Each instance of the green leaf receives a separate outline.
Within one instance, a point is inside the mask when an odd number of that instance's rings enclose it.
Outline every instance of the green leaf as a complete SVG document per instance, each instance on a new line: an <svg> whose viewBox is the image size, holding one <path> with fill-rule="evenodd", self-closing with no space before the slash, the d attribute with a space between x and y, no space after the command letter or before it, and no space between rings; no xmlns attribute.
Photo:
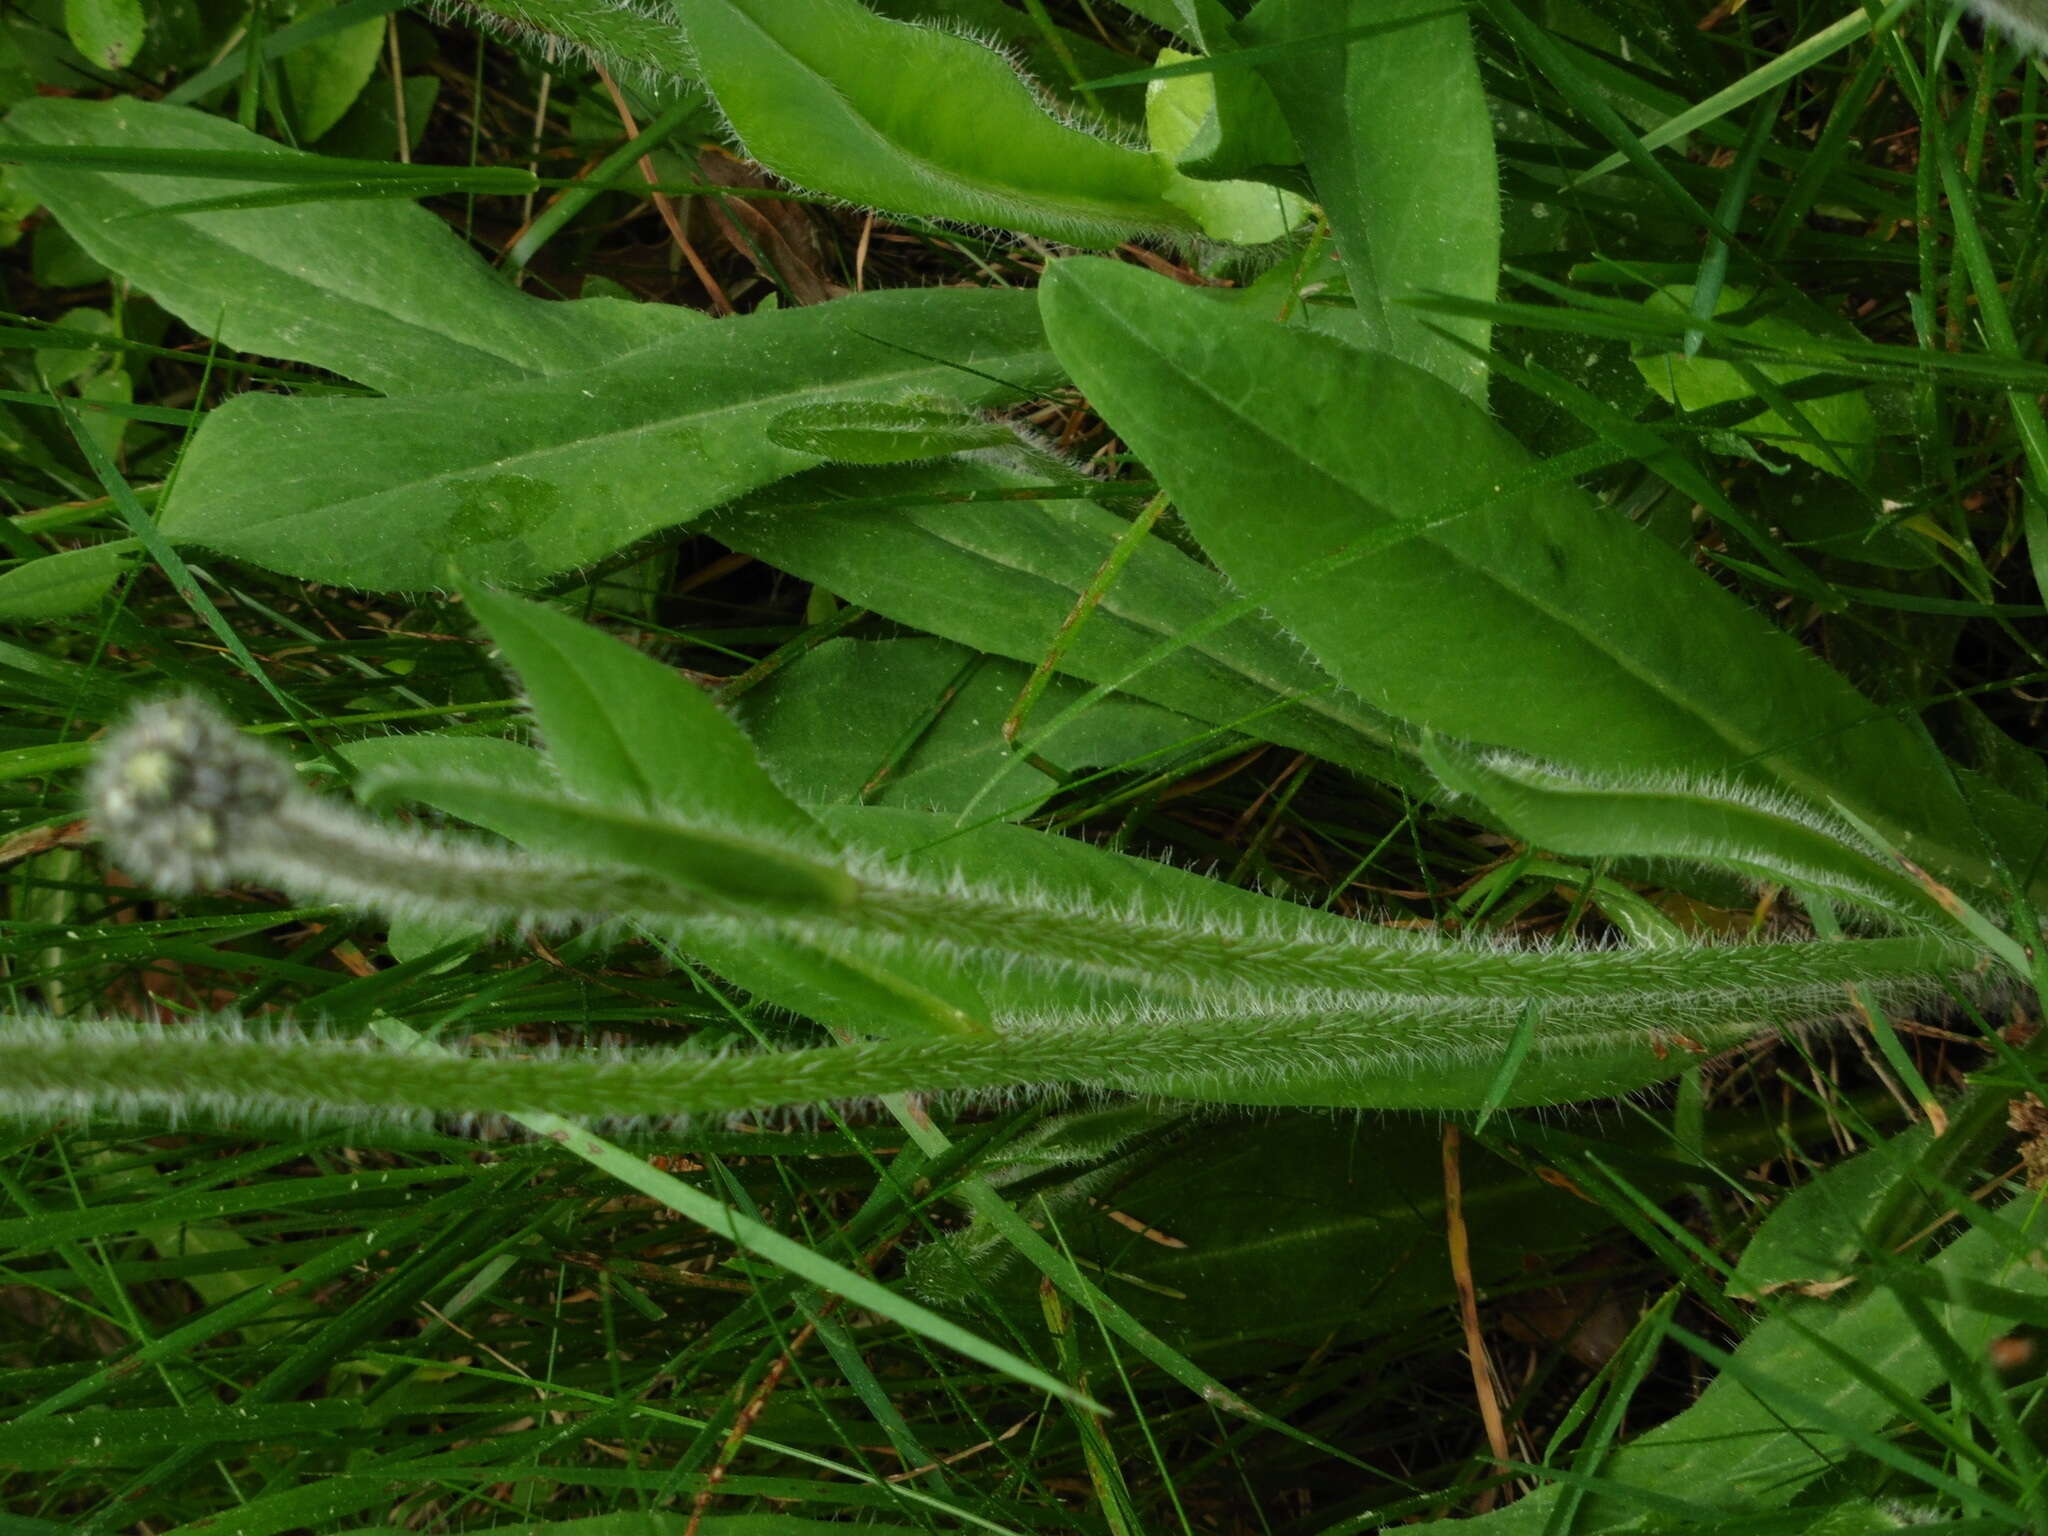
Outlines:
<svg viewBox="0 0 2048 1536"><path fill-rule="evenodd" d="M1155 92L1167 87L1175 111L1191 118L1194 128L1187 141L1169 150L1152 127L1153 148L1171 153L1184 176L1225 181L1246 176L1261 180L1274 169L1299 165L1301 158L1278 103L1260 74L1250 68L1224 67L1215 70L1148 81L1148 116ZM1175 0L1182 16L1179 29L1207 55L1236 52L1234 21L1218 0ZM1166 67L1198 56L1169 48L1161 50L1156 63Z"/></svg>
<svg viewBox="0 0 2048 1536"><path fill-rule="evenodd" d="M802 188L892 212L1021 230L1084 245L1108 246L1138 234L1186 228L1186 217L1164 200L1165 172L1156 160L1054 119L999 53L946 30L880 18L854 0L681 0L677 7L702 77L749 156Z"/></svg>
<svg viewBox="0 0 2048 1536"><path fill-rule="evenodd" d="M977 801L990 811L1018 817L1034 810L1060 786L1002 740L1001 724L1029 678L1031 669L934 638L920 637L878 641L834 640L818 647L736 702L735 715L770 769L801 800L820 805L862 802L958 813ZM1058 766L1067 771L1126 764L1208 735L1202 724L1127 696L1113 694L1084 712L1053 746ZM1060 678L1039 705L1048 715L1080 696L1083 685Z"/></svg>
<svg viewBox="0 0 2048 1536"><path fill-rule="evenodd" d="M655 660L560 612L504 595L478 591L467 598L528 693L549 759L572 789L597 802L745 834L761 832L782 845L831 859L838 845L768 777L751 742L704 692ZM720 973L784 1009L865 1032L978 1032L988 1009L978 994L943 965L906 952L862 952L783 934L761 936L740 927L685 930L679 942ZM422 797L538 846L583 851L519 805L435 792L422 784ZM662 871L668 859L659 855L649 867Z"/></svg>
<svg viewBox="0 0 2048 1536"><path fill-rule="evenodd" d="M1455 1299L1445 1237L1439 1126L1432 1121L1297 1114L1226 1118L1200 1116L1107 1169L1100 1153L1089 1155L1069 1181L1057 1184L1027 1163L1032 1202L1051 1206L1064 1241L1077 1257L1122 1282L1116 1294L1148 1326L1213 1369L1234 1376L1293 1362L1316 1346L1384 1336ZM1468 1143L1462 1172L1475 1278L1483 1285L1524 1280L1543 1258L1574 1258L1612 1219L1600 1208ZM979 1281L1008 1302L1028 1301L1018 1263L983 1222L914 1253L911 1273L922 1294L935 1301ZM1637 1181L1661 1195L1677 1193L1683 1172L1666 1163L1648 1168L1624 1146L1611 1146ZM1144 1233L1111 1218L1111 1210L1141 1218Z"/></svg>
<svg viewBox="0 0 2048 1536"><path fill-rule="evenodd" d="M0 575L0 619L29 620L64 617L94 607L105 597L125 565L136 556L140 546L134 539L120 539L48 555L18 565Z"/></svg>
<svg viewBox="0 0 2048 1536"><path fill-rule="evenodd" d="M167 536L303 578L367 588L417 589L463 581L524 585L603 556L819 461L766 439L765 424L794 406L925 393L968 405L1020 399L1055 375L1028 293L964 290L894 291L687 327L632 347L613 346L608 361L547 379L482 383L463 392L370 400L243 395L211 414L192 443L160 520Z"/></svg>
<svg viewBox="0 0 2048 1536"><path fill-rule="evenodd" d="M1279 240L1303 220L1307 204L1295 194L1251 180L1198 180L1178 173L1164 196L1190 213L1210 237L1241 244L1259 244ZM1205 144L1217 141L1215 75L1197 75L1151 81L1147 91L1147 128L1154 151L1177 163L1202 154ZM1159 62L1170 63L1192 57L1162 48ZM1233 72L1226 78L1256 80Z"/></svg>
<svg viewBox="0 0 2048 1536"><path fill-rule="evenodd" d="M1366 345L1428 370L1478 401L1486 398L1485 366L1434 326L1483 352L1490 342L1487 321L1425 315L1402 301L1430 291L1488 303L1496 293L1500 239L1499 189L1491 126L1466 19L1434 0L1263 0L1238 30L1254 47L1300 42L1299 50L1259 68L1293 131L1335 236ZM1337 44L1309 41L1341 29L1408 19L1414 24Z"/></svg>
<svg viewBox="0 0 2048 1536"><path fill-rule="evenodd" d="M64 0L63 11L65 31L73 46L97 68L119 71L131 63L144 42L147 19L139 0Z"/></svg>
<svg viewBox="0 0 2048 1536"><path fill-rule="evenodd" d="M973 987L937 964L900 951L850 953L787 934L762 935L740 925L692 925L677 939L683 948L747 991L795 1014L866 1034L981 1032L988 1009ZM583 647L543 630L520 647L541 681L530 682L543 724L563 723L548 739L559 755L564 733L572 737L563 774L588 793L630 797L643 780L656 797L700 787L699 806L773 826L778 792L759 778L759 768L729 759L733 729L723 718L703 723L706 748L686 759L704 771L685 775L666 751L673 736L664 709L640 694L617 732L575 730L586 705L603 705L633 668L592 667L593 676L565 675L564 654ZM588 826L549 808L563 799L561 782L540 754L502 740L418 735L362 741L343 750L364 773L367 793L388 787L537 850L586 859L601 845L579 841ZM802 847L827 842L817 825L784 802ZM658 836L639 847L655 874L670 876L670 856ZM656 665L594 631L587 631L598 644L652 667ZM524 613L507 616L504 629L533 628ZM677 702L662 689L653 698Z"/></svg>
<svg viewBox="0 0 2048 1536"><path fill-rule="evenodd" d="M1930 1145L1930 1134L1923 1124L1832 1166L1781 1198L1748 1242L1727 1284L1728 1295L1749 1300L1780 1290L1796 1288L1806 1294L1826 1296L1848 1284L1866 1261L1866 1233L1885 1203Z"/></svg>
<svg viewBox="0 0 2048 1536"><path fill-rule="evenodd" d="M1048 458L980 459L914 468L814 471L738 507L712 512L697 525L722 542L904 624L1034 667L1043 662L1076 600L1130 525L1092 501L1060 492L1091 489ZM1348 764L1388 781L1420 789L1428 782L1407 754L1405 729L1338 689L1263 615L1251 610L1211 633L1201 627L1234 604L1228 583L1161 537L1147 537L1060 659L1061 672L1188 715ZM1054 712L1042 707L1025 739L1054 761L1062 761L1064 734L1044 738Z"/></svg>
<svg viewBox="0 0 2048 1536"><path fill-rule="evenodd" d="M1895 1292L1881 1286L1830 1301L1787 1300L1746 1338L1735 1356L1744 1369L1721 1374L1692 1407L1619 1450L1601 1467L1601 1481L1659 1493L1681 1490L1690 1507L1731 1515L1785 1507L1806 1486L1837 1468L1850 1447L1835 1427L1818 1425L1800 1405L1772 1390L1774 1384L1827 1411L1834 1424L1878 1432L1899 1416L1898 1402L1921 1399L1944 1380L1943 1363L1914 1326ZM2036 1296L2048 1288L2047 1275L1998 1251L2005 1234L1971 1230L1921 1268L1936 1286L1981 1279ZM1475 1536L1537 1536L1547 1530L1561 1488L1545 1486L1504 1510L1462 1523ZM1960 1292L1942 1310L1943 1320L1963 1357L1976 1358L2008 1324L2003 1317L1971 1305ZM1588 1534L1630 1528L1643 1515L1641 1503L1596 1489L1584 1502L1572 1530ZM1842 1365L1842 1354L1859 1361L1889 1387L1882 1392Z"/></svg>
<svg viewBox="0 0 2048 1536"><path fill-rule="evenodd" d="M1012 428L940 406L874 401L847 401L795 407L770 420L765 429L769 440L778 446L831 461L862 464L890 464L935 458L974 449L1002 445L1015 440Z"/></svg>
<svg viewBox="0 0 2048 1536"><path fill-rule="evenodd" d="M1476 406L1421 370L1210 303L1189 289L1110 262L1069 261L1054 269L1042 293L1050 338L1093 404L1174 493L1183 516L1221 567L1369 703L1427 729L1566 765L1576 773L1626 779L1683 774L1745 782L1816 810L1845 805L1920 864L1950 879L1987 885L1992 875L1954 784L1922 734L1886 715L1652 535L1547 475Z"/></svg>
<svg viewBox="0 0 2048 1536"><path fill-rule="evenodd" d="M1879 428L1866 391L1851 390L1799 401L1796 408L1807 424L1806 430L1774 409L1763 409L1737 424L1747 433L1769 438L1767 447L1796 456L1831 474L1857 476L1870 470ZM1742 369L1728 362L1673 351L1639 356L1634 360L1645 381L1662 398L1685 412L1696 412L1758 393ZM1739 333L1759 344L1790 349L1813 345L1814 334L1787 316L1767 315L1740 322ZM1693 295L1692 285L1670 285L1654 294L1645 306L1657 314L1687 314ZM1783 386L1819 377L1819 371L1800 365L1750 365L1761 377ZM1746 290L1730 287L1718 294L1716 316L1744 310L1753 300ZM1818 434L1819 443L1807 440L1810 434Z"/></svg>
<svg viewBox="0 0 2048 1536"><path fill-rule="evenodd" d="M752 745L705 691L653 658L558 610L497 592L475 588L465 601L497 646L527 695L548 758L572 791L601 804L649 812L671 811L705 823L763 831L796 844L830 849L817 824L768 778Z"/></svg>
<svg viewBox="0 0 2048 1536"><path fill-rule="evenodd" d="M747 155L782 178L813 193L902 215L1024 231L1079 245L1105 247L1136 236L1188 231L1193 221L1164 198L1169 170L1152 157L1051 115L1008 60L987 46L939 26L883 18L854 0L680 0L669 13L680 26L674 37L652 40L642 34L661 24L586 0L483 0L482 9L512 23L595 45L640 68L703 81Z"/></svg>
<svg viewBox="0 0 2048 1536"><path fill-rule="evenodd" d="M212 176L143 175L77 166L30 164L10 173L37 196L94 259L118 272L193 327L229 347L314 364L387 391L475 386L597 364L641 333L689 324L688 311L608 301L549 303L517 292L494 275L439 218L407 203L382 199L215 213L135 217L152 209L274 185ZM174 157L178 151L260 154L286 169L321 166L321 158L289 151L225 121L191 110L118 98L104 103L48 98L21 103L4 120L10 137L35 144L97 147Z"/></svg>
<svg viewBox="0 0 2048 1536"><path fill-rule="evenodd" d="M319 140L347 113L374 73L383 47L387 23L374 18L325 36L284 56L282 72L292 115L302 142ZM313 0L300 6L296 20L333 8L337 0Z"/></svg>
<svg viewBox="0 0 2048 1536"><path fill-rule="evenodd" d="M1670 859L1732 868L1748 878L1812 888L1834 899L1927 923L1945 923L1943 911L1920 884L1892 866L1849 828L1806 807L1728 783L1676 775L1653 781L1609 780L1577 774L1504 753L1482 753L1432 734L1424 738L1424 758L1445 786L1482 804L1509 829L1550 851L1580 856Z"/></svg>
<svg viewBox="0 0 2048 1536"><path fill-rule="evenodd" d="M614 72L680 83L698 78L690 42L670 9L644 10L603 0L472 0L471 11L478 20L528 45L559 39L579 51L609 62Z"/></svg>

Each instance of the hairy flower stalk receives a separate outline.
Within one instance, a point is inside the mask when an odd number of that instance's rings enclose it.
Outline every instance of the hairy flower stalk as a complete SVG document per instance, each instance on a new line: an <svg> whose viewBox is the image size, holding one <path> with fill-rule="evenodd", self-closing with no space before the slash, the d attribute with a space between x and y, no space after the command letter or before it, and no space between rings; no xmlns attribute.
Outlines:
<svg viewBox="0 0 2048 1536"><path fill-rule="evenodd" d="M280 886L301 900L325 900L376 912L467 919L495 925L589 923L623 915L663 925L730 924L777 927L836 944L866 940L1141 985L1155 993L1197 1000L1202 1015L1370 1013L1394 1003L1431 1014L1462 1008L1488 1014L1533 1000L1551 1011L1634 1009L1649 1024L1666 1015L1780 1017L1786 1010L1835 1011L1848 984L1913 988L1971 967L1971 952L1935 936L1688 948L1514 950L1428 941L1272 901L1253 923L1179 911L1162 899L1122 908L1061 891L941 883L873 859L850 873L812 864L772 844L649 822L647 837L669 836L676 854L672 880L643 869L572 863L461 838L396 828L299 788L283 760L195 700L152 705L106 744L91 784L94 814L112 852L131 872L168 890L193 890L237 876Z"/></svg>
<svg viewBox="0 0 2048 1536"><path fill-rule="evenodd" d="M463 839L411 834L302 790L284 758L244 736L218 712L194 699L180 699L143 708L100 752L87 790L97 828L124 865L162 890L180 894L211 888L235 878L257 879L325 901L375 911L465 918L493 925L569 926L627 912L667 919L701 919L718 912L718 904L684 887L630 870L540 861L520 851Z"/></svg>
<svg viewBox="0 0 2048 1536"><path fill-rule="evenodd" d="M455 7L493 30L543 51L550 57L573 52L586 56L621 77L672 89L693 77L695 68L682 30L673 17L660 16L653 10L601 0L547 0L539 5L524 0L461 0Z"/></svg>
<svg viewBox="0 0 2048 1536"><path fill-rule="evenodd" d="M1242 1000L1280 1002L1317 993L1354 993L1411 999L1426 1005L1460 1001L1482 1006L1532 1001L1562 1005L1631 999L1645 1006L1691 999L1722 999L1735 1006L1798 997L1826 1005L1849 983L1923 980L1969 964L1964 952L1944 939L1921 937L1819 943L1751 944L1667 950L1508 949L1417 941L1340 919L1343 934L1312 923L1316 914L1300 912L1301 934L1252 927L1232 931L1146 920L1122 913L997 894L869 885L847 921L869 932L1040 961L1052 956L1071 968L1193 993L1224 985Z"/></svg>
<svg viewBox="0 0 2048 1536"><path fill-rule="evenodd" d="M422 1126L437 1117L479 1120L542 1112L599 1122L655 1124L907 1092L991 1097L1018 1091L1118 1091L1227 1100L1237 1093L1256 1100L1311 1073L1342 1074L1354 1106L1415 1107L1424 1072L1500 1052L1515 1030L1512 1014L1456 1022L1404 1009L1258 1018L1060 1017L1010 1021L1003 1034L724 1055L685 1051L458 1052L423 1054L387 1046L372 1038L250 1033L231 1021L188 1021L171 1028L98 1020L0 1017L0 1113L20 1117L107 1114L248 1122ZM1532 1061L1587 1055L1643 1032L1634 1019L1607 1018L1544 1032ZM1753 1032L1753 1023L1724 1021L1687 1038L1694 1049L1718 1049Z"/></svg>

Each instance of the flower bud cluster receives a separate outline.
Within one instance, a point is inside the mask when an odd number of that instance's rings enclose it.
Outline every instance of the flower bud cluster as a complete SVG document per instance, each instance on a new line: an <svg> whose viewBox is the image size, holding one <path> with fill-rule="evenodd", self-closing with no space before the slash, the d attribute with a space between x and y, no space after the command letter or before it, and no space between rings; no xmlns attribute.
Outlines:
<svg viewBox="0 0 2048 1536"><path fill-rule="evenodd" d="M279 811L298 790L291 765L275 751L251 741L206 702L188 696L144 705L101 745L87 786L94 821L114 860L136 876L169 893L182 894L219 886L233 873L237 849L269 827Z"/></svg>

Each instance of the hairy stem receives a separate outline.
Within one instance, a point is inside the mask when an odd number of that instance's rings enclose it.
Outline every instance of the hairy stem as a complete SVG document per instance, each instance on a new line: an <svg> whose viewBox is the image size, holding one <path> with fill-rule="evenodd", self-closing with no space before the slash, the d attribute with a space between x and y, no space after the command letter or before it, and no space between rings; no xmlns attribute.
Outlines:
<svg viewBox="0 0 2048 1536"><path fill-rule="evenodd" d="M468 799L516 819L543 816L551 835L604 848L618 864L574 863L466 839L400 829L300 789L283 761L201 705L157 705L110 742L95 773L94 810L112 847L137 875L177 890L202 887L235 875L279 885L299 899L329 900L378 912L486 922L590 922L623 915L670 927L704 922L790 932L833 946L875 943L1140 985L1155 993L1197 1000L1204 1014L1453 1009L1536 1003L1554 1013L1612 1006L1751 1016L1798 1008L1832 1012L1851 983L1885 990L1931 984L1974 965L1976 953L1936 936L1640 950L1516 950L1435 942L1272 901L1247 920L1142 894L1119 905L1069 890L940 883L896 863L867 861L854 873L731 830L708 832L672 819L585 804L564 793L474 788Z"/></svg>
<svg viewBox="0 0 2048 1536"><path fill-rule="evenodd" d="M1527 1002L1564 1006L1601 1001L1721 1000L1733 1007L1773 1000L1837 1001L1845 983L1925 980L1969 966L1971 956L1952 942L1932 937L1716 946L1661 950L1513 950L1412 942L1356 923L1327 925L1302 911L1300 933L1280 932L1282 904L1265 930L1221 931L1212 925L1152 923L1112 911L960 891L940 892L870 883L857 906L838 920L866 932L1043 962L1048 956L1076 969L1190 991L1224 987L1242 999L1277 999L1321 993L1362 993L1425 1000L1433 1004Z"/></svg>
<svg viewBox="0 0 2048 1536"><path fill-rule="evenodd" d="M551 52L557 48L578 52L609 68L613 74L632 80L658 82L673 88L693 80L696 74L683 29L678 20L629 5L597 0L548 0L537 4L522 0L458 0L458 8L490 31Z"/></svg>
<svg viewBox="0 0 2048 1536"><path fill-rule="evenodd" d="M715 1056L686 1051L424 1054L387 1047L371 1039L255 1035L217 1021L188 1022L170 1029L108 1021L0 1017L0 1110L19 1116L115 1112L246 1119L414 1122L431 1115L488 1117L543 1112L588 1120L635 1120L723 1114L901 1093L991 1093L1026 1087L1177 1093L1212 1099L1265 1098L1305 1074L1341 1074L1367 1104L1375 1078L1385 1078L1387 1104L1408 1103L1418 1062L1479 1059L1504 1049L1517 1024L1510 1013L1473 1017L1382 1011L1239 1018L1051 1019L1013 1022L1002 1034ZM1540 1030L1533 1052L1539 1058L1593 1053L1631 1043L1648 1054L1651 1031L1638 1017L1571 1018ZM1754 1020L1702 1029L1694 1048L1711 1048L1754 1031Z"/></svg>

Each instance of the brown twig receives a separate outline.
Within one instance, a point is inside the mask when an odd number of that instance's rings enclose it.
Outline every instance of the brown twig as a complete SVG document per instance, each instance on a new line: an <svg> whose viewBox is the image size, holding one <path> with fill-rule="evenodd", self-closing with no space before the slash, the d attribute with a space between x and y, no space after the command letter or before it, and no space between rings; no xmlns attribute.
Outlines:
<svg viewBox="0 0 2048 1536"><path fill-rule="evenodd" d="M1480 1328L1475 1284L1470 1261L1469 1237L1464 1219L1460 1154L1461 1137L1456 1124L1447 1122L1443 1128L1442 1163L1449 1256L1476 1397L1493 1459L1505 1468L1511 1451L1500 1405L1500 1399ZM1491 1490L1481 1496L1483 1503L1490 1503Z"/></svg>
<svg viewBox="0 0 2048 1536"><path fill-rule="evenodd" d="M705 264L689 239L679 216L673 199L658 191L650 191L649 197L679 249L709 296L714 310L722 314L731 314L735 309L729 297ZM605 68L598 64L596 71L612 101L629 140L638 136L640 130L623 95ZM650 188L658 186L660 179L649 153L639 158L638 167Z"/></svg>

